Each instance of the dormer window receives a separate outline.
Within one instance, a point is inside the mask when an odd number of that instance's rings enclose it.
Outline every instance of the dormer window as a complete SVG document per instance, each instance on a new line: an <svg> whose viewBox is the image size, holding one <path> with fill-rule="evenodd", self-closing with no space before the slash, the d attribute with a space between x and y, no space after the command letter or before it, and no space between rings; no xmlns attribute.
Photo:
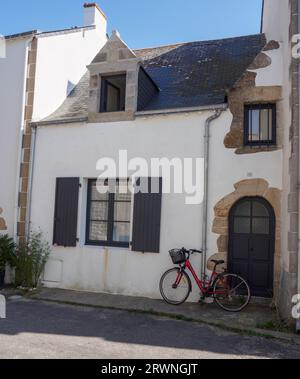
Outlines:
<svg viewBox="0 0 300 379"><path fill-rule="evenodd" d="M90 74L89 99L88 112L88 122L93 123L114 122L134 120L136 112L142 108L147 106L152 99L156 96L159 90L154 82L141 65L142 61L136 55L122 40L118 32L114 31L105 45L96 56L88 67Z"/></svg>
<svg viewBox="0 0 300 379"><path fill-rule="evenodd" d="M118 112L125 111L126 91L126 74L121 74L123 75L103 76L101 78L101 87L100 110L101 113L114 112Z"/></svg>

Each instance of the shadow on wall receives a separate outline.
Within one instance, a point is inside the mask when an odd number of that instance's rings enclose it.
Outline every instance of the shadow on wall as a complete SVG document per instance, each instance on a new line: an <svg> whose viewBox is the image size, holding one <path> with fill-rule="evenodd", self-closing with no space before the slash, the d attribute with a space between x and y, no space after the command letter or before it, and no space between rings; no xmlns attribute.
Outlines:
<svg viewBox="0 0 300 379"><path fill-rule="evenodd" d="M6 222L5 222L4 218L1 217L1 215L3 212L2 208L0 208L0 231L4 231L7 230Z"/></svg>
<svg viewBox="0 0 300 379"><path fill-rule="evenodd" d="M66 97L68 97L75 87L75 84L70 81L68 81L67 86L66 93Z"/></svg>

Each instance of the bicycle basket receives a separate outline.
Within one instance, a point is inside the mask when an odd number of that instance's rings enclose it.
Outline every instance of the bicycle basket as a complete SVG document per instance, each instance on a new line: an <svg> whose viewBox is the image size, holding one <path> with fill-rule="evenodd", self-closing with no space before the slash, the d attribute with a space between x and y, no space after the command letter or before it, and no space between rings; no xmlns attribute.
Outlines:
<svg viewBox="0 0 300 379"><path fill-rule="evenodd" d="M186 260L186 256L184 252L180 249L174 249L169 252L172 260L174 264L180 264L185 262Z"/></svg>

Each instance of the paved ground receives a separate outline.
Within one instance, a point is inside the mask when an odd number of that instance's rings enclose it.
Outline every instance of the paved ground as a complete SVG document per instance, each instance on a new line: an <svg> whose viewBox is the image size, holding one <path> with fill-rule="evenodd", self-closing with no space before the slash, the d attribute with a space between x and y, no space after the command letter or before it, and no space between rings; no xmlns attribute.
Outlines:
<svg viewBox="0 0 300 379"><path fill-rule="evenodd" d="M206 358L300 358L300 346L257 337L251 337L243 336L216 328L193 323L115 310L107 310L46 303L38 301L21 299L7 301L7 320L0 320L0 358L92 358L96 359L135 358L155 359L162 358L191 358L195 359Z"/></svg>
<svg viewBox="0 0 300 379"><path fill-rule="evenodd" d="M276 315L270 306L252 304L246 308L242 313L229 313L222 310L214 304L209 304L201 305L198 303L186 303L178 307L167 304L161 300L156 300L152 299L108 294L100 293L84 292L58 289L42 288L33 296L38 299L51 300L66 303L70 303L82 305L89 305L107 308L116 308L120 310L133 310L149 312L155 312L161 314L167 314L176 316L180 316L197 321L208 321L223 325L230 327L244 327L255 328L259 325L268 323L273 320Z"/></svg>

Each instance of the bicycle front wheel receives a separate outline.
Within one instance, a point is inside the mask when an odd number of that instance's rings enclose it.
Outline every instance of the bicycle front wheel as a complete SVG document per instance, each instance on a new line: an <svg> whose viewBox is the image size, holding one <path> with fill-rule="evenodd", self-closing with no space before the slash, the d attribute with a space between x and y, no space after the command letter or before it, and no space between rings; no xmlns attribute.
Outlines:
<svg viewBox="0 0 300 379"><path fill-rule="evenodd" d="M184 303L188 298L191 292L192 288L191 282L189 277L185 271L181 271L179 268L175 268L166 272L162 277L160 281L160 291L163 298L168 304L175 305L180 305Z"/></svg>
<svg viewBox="0 0 300 379"><path fill-rule="evenodd" d="M251 299L251 295L250 288L247 282L241 277L237 275L231 274L221 274L216 280L213 287L214 295L215 302L223 309L229 312L238 312L242 311L246 307L247 307Z"/></svg>

